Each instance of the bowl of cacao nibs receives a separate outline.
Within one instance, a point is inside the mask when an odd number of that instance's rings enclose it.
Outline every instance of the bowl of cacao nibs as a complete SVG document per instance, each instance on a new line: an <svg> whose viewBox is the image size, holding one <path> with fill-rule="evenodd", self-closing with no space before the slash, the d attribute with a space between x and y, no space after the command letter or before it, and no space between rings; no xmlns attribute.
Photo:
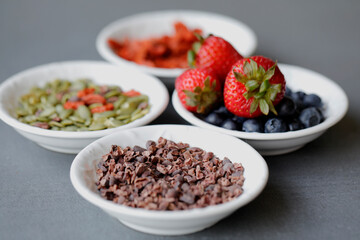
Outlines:
<svg viewBox="0 0 360 240"><path fill-rule="evenodd" d="M234 136L242 139L251 145L263 155L277 155L291 152L297 150L318 137L344 117L348 109L348 100L346 94L338 84L323 75L301 67L284 64L277 64L278 70L275 70L275 76L279 71L284 75L283 80L276 80L281 83L286 82L286 87L277 89L277 84L270 85L269 89L282 94L282 99L277 102L277 98L273 97L276 104L267 105L268 99L262 99L260 92L263 85L251 80L242 80L241 75L237 76L238 80L233 80L229 73L225 81L224 89L213 89L220 92L219 99L210 110L204 113L197 113L199 109L204 109L203 105L196 105L197 98L192 97L202 91L193 91L188 94L189 86L189 81L197 78L193 76L200 76L199 70L203 76L209 76L208 86L203 88L204 94L208 94L206 100L211 99L209 93L210 85L214 83L216 78L210 73L206 73L201 69L187 70L191 72L178 77L177 81L184 80L187 89L179 83L172 95L172 103L176 111L180 116L191 124ZM260 100L253 110L255 114L263 110L267 111L267 115L259 114L255 117L244 116L250 113L252 105L245 101L246 97L255 99L258 95ZM250 60L247 67L251 73L252 65L258 69L255 61ZM252 57L257 61L269 61L260 56ZM195 100L191 102L192 106L187 105L187 97ZM244 94L246 88L251 90ZM257 75L251 77L257 80ZM265 70L263 75L258 75L266 77ZM258 92L250 92L254 89ZM236 81L245 83L235 83ZM271 108L276 111L271 112Z"/></svg>
<svg viewBox="0 0 360 240"><path fill-rule="evenodd" d="M85 148L75 157L70 170L71 182L78 193L85 199L117 219L125 225L136 230L152 234L163 235L179 235L193 233L209 227L251 201L259 195L266 185L268 178L268 168L266 163L259 153L246 143L235 137L194 126L180 125L152 125L119 131L94 142Z"/></svg>
<svg viewBox="0 0 360 240"><path fill-rule="evenodd" d="M97 37L96 46L99 53L106 60L117 65L135 68L144 72L160 77L165 80L171 82L188 67L187 53L199 39L194 34L199 34L205 37L210 34L215 34L223 37L229 41L243 56L247 56L253 53L257 45L257 39L255 34L252 29L240 21L229 17L214 13L201 11L187 10L165 10L167 11L146 12L130 16L114 21L101 30Z"/></svg>
<svg viewBox="0 0 360 240"><path fill-rule="evenodd" d="M54 151L66 153L76 153L93 141L118 130L145 125L151 122L165 110L169 100L169 95L165 86L158 78L133 70L115 66L105 62L89 61L68 61L48 64L32 68L10 77L0 85L0 118L22 135L43 147Z"/></svg>

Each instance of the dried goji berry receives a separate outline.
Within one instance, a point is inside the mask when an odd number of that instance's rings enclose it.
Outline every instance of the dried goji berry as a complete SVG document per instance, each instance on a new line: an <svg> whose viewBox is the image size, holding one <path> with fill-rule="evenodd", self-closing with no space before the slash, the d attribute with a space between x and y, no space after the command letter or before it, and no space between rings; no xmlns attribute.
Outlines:
<svg viewBox="0 0 360 240"><path fill-rule="evenodd" d="M73 101L69 101L65 102L63 106L65 110L66 109L75 109L75 110L79 107L77 106L84 105L86 104L82 101L78 101L72 102Z"/></svg>
<svg viewBox="0 0 360 240"><path fill-rule="evenodd" d="M79 90L77 93L77 97L81 98L87 95L91 94L95 92L95 89L93 88L84 88L83 90Z"/></svg>
<svg viewBox="0 0 360 240"><path fill-rule="evenodd" d="M130 97L138 96L142 94L141 93L137 91L133 90L130 90L126 92L121 93L124 95Z"/></svg>
<svg viewBox="0 0 360 240"><path fill-rule="evenodd" d="M100 103L104 104L106 103L106 99L102 96L98 94L89 94L87 95L82 97L81 99L88 105L95 103Z"/></svg>

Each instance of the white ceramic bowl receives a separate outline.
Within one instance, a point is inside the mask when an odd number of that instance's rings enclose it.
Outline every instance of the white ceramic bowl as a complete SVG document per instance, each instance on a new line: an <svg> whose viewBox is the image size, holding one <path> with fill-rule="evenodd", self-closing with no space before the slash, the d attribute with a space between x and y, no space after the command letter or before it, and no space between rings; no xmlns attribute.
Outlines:
<svg viewBox="0 0 360 240"><path fill-rule="evenodd" d="M283 133L273 133L269 134L263 133L250 133L239 131L225 129L208 123L198 118L193 114L185 109L181 104L178 98L176 90L172 94L172 103L177 113L185 120L194 125L213 130L240 138L251 145L263 155L278 155L294 151L302 147L309 142L315 139L325 132L329 128L334 125L342 119L348 110L348 100L346 95L339 85L322 75L313 71L296 66L283 64L279 64L280 69L284 75L288 86L294 91L302 90L306 93L314 93L321 97L324 103L325 113L324 111L325 121L313 127L297 131L291 131Z"/></svg>
<svg viewBox="0 0 360 240"><path fill-rule="evenodd" d="M253 31L245 24L235 19L218 14L198 11L186 10L171 10L167 11L163 11L143 13L134 15L115 21L104 28L98 35L96 44L99 54L108 61L117 65L124 66L133 67L150 74L160 77L171 78L166 81L173 81L173 79L182 73L185 69L176 69L156 68L140 65L130 61L123 59L115 54L108 46L107 41L110 38L122 40L126 37L133 39L142 39L150 37L159 36L166 34L171 34L173 31L173 23L176 21L181 21L191 28L201 28L206 35L211 33L222 37L231 43L238 52L244 56L248 56L254 52L257 45L257 39Z"/></svg>
<svg viewBox="0 0 360 240"><path fill-rule="evenodd" d="M262 157L250 146L244 142L234 137L205 129L192 126L178 125L153 125L120 131L100 139L94 142L82 150L76 157L71 165L70 174L71 181L74 187L83 198L102 209L110 215L116 218L126 225L136 230L152 234L167 235L180 235L195 232L211 226L223 218L229 215L258 196L265 186L268 179L268 168L266 163ZM159 211L128 207L113 203L113 202L102 198L98 192L95 185L96 179L95 169L97 164L103 155L107 154L110 150L111 145L115 144L124 147L128 146L132 147L135 145L144 146L148 140L152 140L157 141L160 136L178 142L183 142L188 143L192 146L202 148L206 151L211 151L221 159L226 156L233 162L240 162L244 167L244 173L245 181L243 187L243 192L238 198L226 203L197 209L178 211Z"/></svg>
<svg viewBox="0 0 360 240"><path fill-rule="evenodd" d="M71 61L69 62L61 62L48 64L32 68L12 76L0 85L0 118L6 123L25 137L50 150L66 153L77 153L83 148L93 141L118 130L135 127L147 124L159 116L165 109L169 101L169 95L167 90L163 83L157 78L141 73L137 71L116 66L105 62L87 61ZM150 112L143 117L120 127L110 129L95 131L74 132L56 131L43 129L22 123L16 119L14 112L20 97L28 92L32 86L42 86L47 82L52 81L57 78L66 79L71 81L81 78L88 78L97 84L118 85L124 90L134 89L149 96Z"/></svg>

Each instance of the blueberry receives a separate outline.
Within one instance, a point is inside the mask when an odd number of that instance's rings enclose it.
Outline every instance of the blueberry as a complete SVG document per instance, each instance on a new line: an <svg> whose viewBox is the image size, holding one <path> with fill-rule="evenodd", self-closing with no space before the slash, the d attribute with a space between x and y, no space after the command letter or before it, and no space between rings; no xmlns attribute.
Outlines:
<svg viewBox="0 0 360 240"><path fill-rule="evenodd" d="M278 114L281 117L288 117L293 116L296 112L296 106L294 102L291 98L285 96L277 106L276 106Z"/></svg>
<svg viewBox="0 0 360 240"><path fill-rule="evenodd" d="M221 125L221 127L225 128L226 129L233 130L237 130L238 128L237 124L232 120L230 119L226 119L226 121L225 119Z"/></svg>
<svg viewBox="0 0 360 240"><path fill-rule="evenodd" d="M303 129L303 125L296 119L293 120L293 121L288 124L288 127L289 131L294 131Z"/></svg>
<svg viewBox="0 0 360 240"><path fill-rule="evenodd" d="M213 112L214 112L221 115L225 117L229 117L233 116L233 114L227 110L227 108L223 105L221 105L221 106L214 110Z"/></svg>
<svg viewBox="0 0 360 240"><path fill-rule="evenodd" d="M265 131L265 133L273 133L286 132L287 130L287 126L285 121L279 118L271 118L266 122L264 127Z"/></svg>
<svg viewBox="0 0 360 240"><path fill-rule="evenodd" d="M291 95L292 100L294 101L296 105L296 109L298 110L302 110L304 108L303 103L303 98L304 98L306 94L305 93L301 91L296 91L298 92L293 92Z"/></svg>
<svg viewBox="0 0 360 240"><path fill-rule="evenodd" d="M263 132L263 127L261 121L258 119L247 119L247 120L243 122L242 131L249 132Z"/></svg>
<svg viewBox="0 0 360 240"><path fill-rule="evenodd" d="M304 108L306 109L302 110L299 116L299 119L300 121L305 127L306 128L314 126L318 124L322 121L322 114L314 107L310 107L308 108Z"/></svg>
<svg viewBox="0 0 360 240"><path fill-rule="evenodd" d="M318 95L314 94L308 94L310 95L305 95L303 99L303 103L304 107L321 107L322 103L322 101L320 97Z"/></svg>
<svg viewBox="0 0 360 240"><path fill-rule="evenodd" d="M220 126L224 120L224 117L217 113L214 112L210 113L210 114L206 116L204 120L209 123L215 125Z"/></svg>
<svg viewBox="0 0 360 240"><path fill-rule="evenodd" d="M232 119L233 121L239 125L242 125L245 120L247 120L247 118L236 116L235 115Z"/></svg>
<svg viewBox="0 0 360 240"><path fill-rule="evenodd" d="M285 96L291 96L292 92L292 90L288 87L286 86L285 92Z"/></svg>

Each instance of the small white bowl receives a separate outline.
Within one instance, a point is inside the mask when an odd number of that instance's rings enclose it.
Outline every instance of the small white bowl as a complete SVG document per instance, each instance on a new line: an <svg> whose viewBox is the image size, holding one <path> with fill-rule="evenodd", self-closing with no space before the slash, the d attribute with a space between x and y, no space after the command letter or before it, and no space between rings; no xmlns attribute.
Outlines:
<svg viewBox="0 0 360 240"><path fill-rule="evenodd" d="M250 133L239 131L225 129L208 123L198 118L193 114L185 109L181 104L178 98L176 90L172 93L172 103L177 113L185 120L194 125L213 130L240 138L251 145L263 155L276 155L288 153L299 149L309 142L315 139L325 132L329 128L334 125L342 119L348 110L348 100L346 95L339 85L322 75L313 71L301 67L284 64L279 64L280 69L284 75L288 86L294 91L303 91L306 93L314 93L321 97L324 104L325 110L324 115L326 119L318 125L306 129L295 131L291 131L283 133Z"/></svg>
<svg viewBox="0 0 360 240"><path fill-rule="evenodd" d="M77 153L83 148L93 141L99 138L119 130L129 128L145 125L149 123L159 116L165 109L169 101L169 95L167 90L163 83L158 79L152 76L147 75L137 71L116 66L105 62L89 61L68 61L48 64L32 68L12 76L0 85L0 118L6 123L25 137L35 142L46 149L66 153ZM25 124L17 120L14 113L20 97L28 92L32 86L42 86L47 82L52 81L57 78L64 79L72 81L81 78L90 78L95 84L118 85L124 90L134 89L149 96L150 111L145 116L130 123L116 128L96 131L72 132L47 130Z"/></svg>
<svg viewBox="0 0 360 240"><path fill-rule="evenodd" d="M71 166L70 173L71 182L79 194L88 201L102 209L110 215L116 218L124 224L138 231L154 234L163 235L181 235L195 232L211 226L220 220L226 217L258 196L265 186L268 179L268 168L266 163L262 157L249 145L237 138L198 127L182 125L152 125L119 131L115 133L97 140L82 150L75 158ZM243 192L238 198L226 203L208 207L189 210L171 211L160 211L129 207L117 204L101 197L95 184L96 180L96 165L101 159L101 157L109 152L112 145L116 144L122 147L138 145L145 146L148 140L152 140L157 141L160 136L178 142L188 143L194 147L199 147L209 152L209 150L221 159L227 157L233 162L237 162L242 163L244 170L244 175L245 179L243 187Z"/></svg>
<svg viewBox="0 0 360 240"><path fill-rule="evenodd" d="M176 21L181 21L190 28L201 28L205 36L210 33L222 37L231 43L238 52L244 56L249 56L254 52L257 45L257 39L253 30L243 23L235 19L225 16L213 13L188 10L169 10L165 11L150 12L133 15L125 18L120 19L106 26L99 34L97 38L96 45L98 51L101 56L108 61L117 65L136 68L144 72L160 77L164 77L168 81L173 81L173 79L182 73L185 69L172 69L148 67L123 59L117 55L108 47L107 40L111 38L122 40L127 37L131 39L142 39L152 37L161 36L165 34L171 34L173 31L173 23Z"/></svg>

